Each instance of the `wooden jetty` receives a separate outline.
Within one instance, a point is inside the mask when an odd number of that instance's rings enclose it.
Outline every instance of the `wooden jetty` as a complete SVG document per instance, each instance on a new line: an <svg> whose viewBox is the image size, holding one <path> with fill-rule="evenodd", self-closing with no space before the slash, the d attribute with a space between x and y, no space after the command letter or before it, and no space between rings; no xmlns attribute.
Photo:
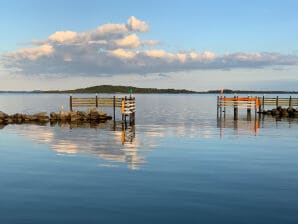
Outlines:
<svg viewBox="0 0 298 224"><path fill-rule="evenodd" d="M115 122L116 116L116 108L121 108L122 120L125 124L126 122L126 117L129 116L129 120L130 124L134 123L135 121L135 111L136 113L135 107L136 103L135 102L135 97L130 96L128 97L126 96L122 98L118 98L114 96L110 98L101 98L96 95L95 97L91 98L83 98L73 97L71 94L69 101L70 107L70 111L73 111L73 108L78 107L100 108L107 107L112 107L113 109L113 118Z"/></svg>
<svg viewBox="0 0 298 224"><path fill-rule="evenodd" d="M247 96L249 97L243 97L233 96L235 97L218 96L217 99L217 117L221 119L223 112L225 117L226 109L231 106L234 110L234 120L238 120L238 109L241 108L246 108L247 110L247 115L250 116L252 108L253 109L254 109L255 114L260 113L262 113L265 109L265 107L286 107L290 108L298 106L298 98L292 98L291 96L287 98L281 98L277 96L276 98L256 97Z"/></svg>

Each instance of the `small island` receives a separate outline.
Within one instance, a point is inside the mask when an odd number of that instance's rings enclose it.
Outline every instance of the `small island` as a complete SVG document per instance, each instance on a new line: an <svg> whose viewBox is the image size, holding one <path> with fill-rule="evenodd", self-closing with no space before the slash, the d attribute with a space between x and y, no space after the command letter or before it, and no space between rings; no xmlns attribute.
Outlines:
<svg viewBox="0 0 298 224"><path fill-rule="evenodd" d="M69 93L67 94L84 93L88 94L95 93L105 93L110 94L121 93L125 94L129 93L140 94L220 94L222 90L224 94L298 94L298 91L263 91L255 90L257 91L247 90L234 90L228 89L218 90L198 91L183 89L176 89L170 88L166 89L152 88L144 88L131 86L111 85L99 85L95 86L70 90L51 90L43 91L45 90L22 91L0 91L0 93L52 93L57 94Z"/></svg>

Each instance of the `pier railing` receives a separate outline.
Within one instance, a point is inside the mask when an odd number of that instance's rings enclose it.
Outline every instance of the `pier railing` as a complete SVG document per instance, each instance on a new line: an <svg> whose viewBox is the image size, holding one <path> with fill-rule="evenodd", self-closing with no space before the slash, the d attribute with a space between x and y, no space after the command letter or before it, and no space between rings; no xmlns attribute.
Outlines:
<svg viewBox="0 0 298 224"><path fill-rule="evenodd" d="M78 107L100 108L107 107L112 107L113 109L113 116L115 121L115 118L116 108L121 108L122 120L126 122L126 116L129 116L130 120L130 122L134 122L135 114L136 110L135 103L135 97L131 97L118 98L114 96L115 97L107 98L101 98L96 95L96 97L92 98L81 98L70 96L69 102L70 106L70 111L73 111L73 108Z"/></svg>
<svg viewBox="0 0 298 224"><path fill-rule="evenodd" d="M219 118L222 116L223 111L225 116L226 108L231 107L235 108L234 109L234 119L237 120L238 118L238 108L247 108L247 112L248 116L250 113L253 108L256 114L259 110L259 112L263 112L265 107L289 107L289 108L298 106L298 98L292 98L291 96L287 98L281 98L277 96L276 98L256 97L247 96L249 97L243 97L233 96L235 97L218 96L217 99L217 114Z"/></svg>
<svg viewBox="0 0 298 224"><path fill-rule="evenodd" d="M264 107L266 106L277 107L281 106L282 107L291 107L298 106L298 98L292 98L291 96L287 98L281 98L277 96L276 98L271 98L259 97L260 107L259 109L260 111L264 111Z"/></svg>

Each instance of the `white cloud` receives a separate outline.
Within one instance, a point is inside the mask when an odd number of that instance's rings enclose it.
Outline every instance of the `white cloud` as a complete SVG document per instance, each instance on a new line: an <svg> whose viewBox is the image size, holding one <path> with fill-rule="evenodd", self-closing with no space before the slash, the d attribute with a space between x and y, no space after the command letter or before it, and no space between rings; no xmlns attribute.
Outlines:
<svg viewBox="0 0 298 224"><path fill-rule="evenodd" d="M136 17L132 16L128 19L127 24L128 28L133 31L142 32L147 32L149 28L149 26L143 21L138 20Z"/></svg>
<svg viewBox="0 0 298 224"><path fill-rule="evenodd" d="M275 65L296 65L298 61L297 55L285 55L277 53L247 53L243 52L221 55L209 51L201 52L186 51L174 52L169 52L163 49L159 49L155 46L159 43L154 40L141 40L137 34L139 32L147 32L149 28L148 24L132 16L124 23L114 24L110 23L101 25L93 30L84 32L64 31L58 31L52 34L45 40L35 40L31 42L36 47L21 49L17 51L2 55L1 59L1 63L6 69L26 75L37 75L41 74L51 75L55 75L59 74L67 76L102 76L118 74L130 74L162 73L193 70L223 69L222 70L237 68L260 68Z"/></svg>
<svg viewBox="0 0 298 224"><path fill-rule="evenodd" d="M116 45L119 47L130 48L138 48L140 46L140 42L139 38L136 34L132 34L130 35L129 35L121 39L117 40L115 40Z"/></svg>
<svg viewBox="0 0 298 224"><path fill-rule="evenodd" d="M26 60L28 59L34 61L42 57L47 57L53 54L54 50L53 46L52 46L48 44L43 44L45 45L37 46L39 47L27 48L21 49L15 52L7 54L7 57L13 59L11 60L19 61Z"/></svg>
<svg viewBox="0 0 298 224"><path fill-rule="evenodd" d="M53 34L49 36L49 40L61 43L68 41L74 40L76 38L77 34L76 32L70 31L58 31Z"/></svg>
<svg viewBox="0 0 298 224"><path fill-rule="evenodd" d="M135 53L134 52L126 51L123 49L116 49L108 52L113 56L120 57L118 58L130 59L134 57L135 55Z"/></svg>

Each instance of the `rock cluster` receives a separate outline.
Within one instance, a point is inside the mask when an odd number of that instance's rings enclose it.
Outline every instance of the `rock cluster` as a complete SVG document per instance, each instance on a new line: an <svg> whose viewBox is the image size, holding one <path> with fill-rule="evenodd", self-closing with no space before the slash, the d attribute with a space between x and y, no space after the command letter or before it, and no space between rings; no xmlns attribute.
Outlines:
<svg viewBox="0 0 298 224"><path fill-rule="evenodd" d="M278 117L293 117L298 118L298 110L294 108L291 107L287 108L277 107L276 109L268 110L261 112L263 114L270 115Z"/></svg>
<svg viewBox="0 0 298 224"><path fill-rule="evenodd" d="M13 124L28 123L35 122L42 123L46 123L50 121L49 117L46 112L42 112L35 114L32 115L24 114L17 113L12 115L9 115L5 113L0 111L0 124Z"/></svg>
<svg viewBox="0 0 298 224"><path fill-rule="evenodd" d="M50 114L50 121L64 121L73 122L77 121L86 122L100 122L112 119L112 117L107 115L105 112L98 112L97 110L93 109L92 109L88 111L88 113L80 111L64 112L63 111L58 113L52 112Z"/></svg>
<svg viewBox="0 0 298 224"><path fill-rule="evenodd" d="M107 116L107 114L103 112L99 112L94 109L89 109L88 113L80 111L75 111L67 112L61 111L57 113L53 112L50 113L50 117L46 112L43 112L31 115L27 114L23 114L17 113L18 114L9 115L5 113L0 111L0 124L4 125L9 124L35 123L61 122L74 122L78 121L83 122L103 122L112 118L111 116Z"/></svg>

